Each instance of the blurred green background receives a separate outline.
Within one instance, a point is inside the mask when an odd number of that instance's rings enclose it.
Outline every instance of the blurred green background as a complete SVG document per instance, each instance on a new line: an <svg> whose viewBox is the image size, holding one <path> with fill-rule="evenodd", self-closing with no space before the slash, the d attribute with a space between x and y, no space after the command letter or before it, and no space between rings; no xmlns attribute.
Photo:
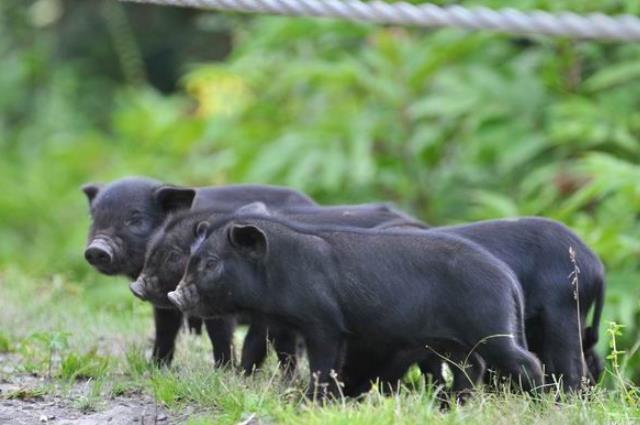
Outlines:
<svg viewBox="0 0 640 425"><path fill-rule="evenodd" d="M281 184L301 189L325 204L390 200L434 226L514 215L543 215L564 221L600 254L608 269L608 292L604 320L625 324L620 347L634 354L640 343L640 164L640 45L636 43L587 42L541 37L515 37L489 33L373 26L333 21L235 15L105 1L67 0L2 0L0 10L0 269L40 277L63 277L74 290L115 307L133 302L122 281L100 277L84 263L82 252L88 224L87 204L78 186L89 181L106 181L127 175L149 175L175 184L206 185L245 182ZM640 2L633 0L530 0L518 2L517 8L640 14ZM501 7L505 1L481 0L456 3ZM638 354L627 371L637 380L640 376ZM607 338L602 337L600 351L607 351Z"/></svg>

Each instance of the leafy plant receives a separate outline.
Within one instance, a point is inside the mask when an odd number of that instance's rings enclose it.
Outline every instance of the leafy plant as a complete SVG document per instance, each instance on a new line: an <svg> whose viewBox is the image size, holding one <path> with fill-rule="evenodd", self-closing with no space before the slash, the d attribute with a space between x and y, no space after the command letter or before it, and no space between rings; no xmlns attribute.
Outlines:
<svg viewBox="0 0 640 425"><path fill-rule="evenodd" d="M10 340L4 333L0 333L0 353L6 353L10 351L11 351L11 344Z"/></svg>
<svg viewBox="0 0 640 425"><path fill-rule="evenodd" d="M46 371L46 376L50 378L55 364L58 360L60 355L69 346L69 333L60 331L53 331L49 332L38 332L34 333L22 341L20 345L19 352L23 361L22 366L26 371L34 373L41 373Z"/></svg>
<svg viewBox="0 0 640 425"><path fill-rule="evenodd" d="M64 379L73 380L81 379L102 378L108 370L110 359L107 357L98 355L95 348L83 354L77 354L72 352L66 355L62 360L60 364L59 376Z"/></svg>

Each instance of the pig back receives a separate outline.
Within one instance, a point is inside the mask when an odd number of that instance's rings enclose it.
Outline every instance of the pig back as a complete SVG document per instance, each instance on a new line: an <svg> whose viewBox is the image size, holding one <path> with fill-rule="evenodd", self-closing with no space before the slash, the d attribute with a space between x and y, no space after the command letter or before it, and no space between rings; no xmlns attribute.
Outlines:
<svg viewBox="0 0 640 425"><path fill-rule="evenodd" d="M214 187L205 187L196 189L196 196L192 205L192 209L214 208L220 204L224 204L226 208L239 208L247 204L255 202L262 202L269 206L279 208L298 206L310 206L317 205L313 200L304 193L284 187L265 185L256 185L245 184L241 185L234 185Z"/></svg>

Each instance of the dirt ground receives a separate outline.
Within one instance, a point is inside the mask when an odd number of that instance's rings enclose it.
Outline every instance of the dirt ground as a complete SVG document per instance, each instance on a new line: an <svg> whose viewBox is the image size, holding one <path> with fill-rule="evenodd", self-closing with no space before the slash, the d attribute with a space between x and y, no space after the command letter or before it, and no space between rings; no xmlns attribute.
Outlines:
<svg viewBox="0 0 640 425"><path fill-rule="evenodd" d="M0 425L23 425L44 424L67 425L90 425L169 424L175 422L162 407L155 404L150 397L140 394L115 397L107 400L101 399L93 409L82 408L73 402L82 398L87 391L87 386L80 383L75 385L71 390L71 395L67 397L53 396L45 394L39 395L37 389L42 383L42 379L24 375L15 375L8 381L0 383Z"/></svg>

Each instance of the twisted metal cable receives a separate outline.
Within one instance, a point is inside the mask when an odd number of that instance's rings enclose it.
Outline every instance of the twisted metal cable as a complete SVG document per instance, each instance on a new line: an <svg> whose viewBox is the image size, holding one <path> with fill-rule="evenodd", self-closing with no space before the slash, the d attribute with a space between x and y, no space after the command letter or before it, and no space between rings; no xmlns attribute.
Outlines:
<svg viewBox="0 0 640 425"><path fill-rule="evenodd" d="M354 21L362 21L386 24L407 25L426 27L455 27L470 30L492 30L506 33L525 34L541 34L582 39L595 39L633 41L640 41L640 18L630 15L609 16L599 13L580 15L569 12L550 13L543 11L530 11L526 12L508 8L497 10L480 7L471 9L456 5L444 7L428 4L416 5L404 2L388 3L376 0L368 2L357 0L119 0L128 2L189 7L210 10L217 10L299 16L328 17Z"/></svg>

